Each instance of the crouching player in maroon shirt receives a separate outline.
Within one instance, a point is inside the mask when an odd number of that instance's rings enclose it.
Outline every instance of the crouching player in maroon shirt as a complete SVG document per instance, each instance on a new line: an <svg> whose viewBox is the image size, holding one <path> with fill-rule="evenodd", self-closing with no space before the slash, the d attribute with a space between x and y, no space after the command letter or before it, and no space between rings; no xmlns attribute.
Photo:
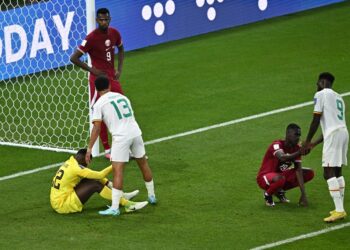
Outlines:
<svg viewBox="0 0 350 250"><path fill-rule="evenodd" d="M283 203L289 202L285 195L285 191L299 186L301 193L299 204L303 206L307 206L308 202L305 190L304 183L305 183L313 179L314 175L314 171L306 168L302 168L301 153L300 146L298 145L301 134L301 130L299 126L292 123L287 126L285 140L279 140L273 141L266 151L262 164L257 176L257 182L260 188L265 190L264 195L265 201L267 206L274 206L273 195L274 195Z"/></svg>

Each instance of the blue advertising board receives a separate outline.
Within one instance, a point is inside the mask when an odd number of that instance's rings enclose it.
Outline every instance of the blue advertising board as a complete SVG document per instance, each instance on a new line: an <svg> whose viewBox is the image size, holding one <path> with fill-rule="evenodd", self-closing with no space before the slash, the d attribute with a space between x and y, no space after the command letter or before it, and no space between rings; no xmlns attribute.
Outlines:
<svg viewBox="0 0 350 250"><path fill-rule="evenodd" d="M297 12L338 2L342 2L342 0L242 0L140 0L136 1L114 0L98 0L96 3L96 9L103 7L109 8L112 18L111 25L119 29L122 35L126 50L131 50L165 42L170 41L227 28L237 26L270 18Z"/></svg>
<svg viewBox="0 0 350 250"><path fill-rule="evenodd" d="M6 11L0 12L0 70L1 68L0 80L33 73L66 65L70 63L69 58L77 46L85 36L86 28L85 1L69 0L62 1L58 0L29 5L21 8L17 8Z"/></svg>
<svg viewBox="0 0 350 250"><path fill-rule="evenodd" d="M132 50L152 45L245 24L305 10L343 1L341 0L209 0L96 0L96 9L106 7L110 10L112 18L111 26L115 27L121 32L126 50ZM70 64L69 58L75 49L79 45L86 35L85 0L53 0L6 11L0 12L0 65L1 71L0 80L8 79L14 77L29 74Z"/></svg>

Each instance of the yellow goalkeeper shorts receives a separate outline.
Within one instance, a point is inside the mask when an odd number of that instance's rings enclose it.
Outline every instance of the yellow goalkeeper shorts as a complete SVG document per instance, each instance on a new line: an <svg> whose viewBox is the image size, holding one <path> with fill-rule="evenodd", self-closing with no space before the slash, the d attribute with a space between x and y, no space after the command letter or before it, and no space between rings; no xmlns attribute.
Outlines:
<svg viewBox="0 0 350 250"><path fill-rule="evenodd" d="M50 199L51 205L52 207L57 213L64 214L72 213L81 212L83 208L83 205L78 197L74 191L72 192L62 199Z"/></svg>

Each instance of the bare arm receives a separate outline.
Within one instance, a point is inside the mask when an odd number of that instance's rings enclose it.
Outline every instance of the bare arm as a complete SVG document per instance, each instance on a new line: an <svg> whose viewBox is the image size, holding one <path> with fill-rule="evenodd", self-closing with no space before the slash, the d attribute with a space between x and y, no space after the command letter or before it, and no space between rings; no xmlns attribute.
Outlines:
<svg viewBox="0 0 350 250"><path fill-rule="evenodd" d="M312 148L319 144L323 142L323 135L320 136L320 137L310 144L311 148Z"/></svg>
<svg viewBox="0 0 350 250"><path fill-rule="evenodd" d="M86 162L89 163L90 163L91 155L92 148L98 137L100 133L101 127L101 121L94 121L94 125L92 130L91 133L90 140L88 145L87 152L85 158Z"/></svg>
<svg viewBox="0 0 350 250"><path fill-rule="evenodd" d="M312 148L318 144L323 141L323 137L318 138L314 143L311 143L311 141L317 130L319 126L321 117L322 114L316 113L314 113L312 122L311 122L308 134L306 140L303 144L301 150L302 154L305 155L309 153L311 148Z"/></svg>
<svg viewBox="0 0 350 250"><path fill-rule="evenodd" d="M312 122L311 122L308 134L307 136L306 143L310 143L319 126L321 117L321 114L315 113L314 113Z"/></svg>
<svg viewBox="0 0 350 250"><path fill-rule="evenodd" d="M282 151L278 151L276 152L276 156L279 160L283 162L288 161L294 160L295 159L301 155L301 154L300 150L297 151L291 154L286 154Z"/></svg>
<svg viewBox="0 0 350 250"><path fill-rule="evenodd" d="M81 51L77 50L71 55L70 60L73 64L91 73L96 76L102 75L106 74L104 72L100 70L93 67L89 67L86 63L81 61L80 59L83 55L83 53Z"/></svg>
<svg viewBox="0 0 350 250"><path fill-rule="evenodd" d="M296 162L295 165L296 172L296 176L298 181L301 193L301 195L299 201L299 205L303 206L307 206L308 205L308 201L306 195L304 183L303 174L302 168L300 163L298 162Z"/></svg>

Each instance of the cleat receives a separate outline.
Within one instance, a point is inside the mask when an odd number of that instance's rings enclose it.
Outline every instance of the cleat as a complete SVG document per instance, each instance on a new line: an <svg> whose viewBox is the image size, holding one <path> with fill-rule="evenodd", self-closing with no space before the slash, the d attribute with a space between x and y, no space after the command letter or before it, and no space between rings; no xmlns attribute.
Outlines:
<svg viewBox="0 0 350 250"><path fill-rule="evenodd" d="M148 201L149 203L154 205L155 204L157 203L157 200L155 196L153 195L152 195L148 197Z"/></svg>
<svg viewBox="0 0 350 250"><path fill-rule="evenodd" d="M124 193L123 196L125 199L129 200L133 198L137 195L138 195L139 191L140 190L135 190L135 191L127 193Z"/></svg>
<svg viewBox="0 0 350 250"><path fill-rule="evenodd" d="M268 195L265 191L264 196L266 206L270 206L271 207L275 206L275 204L271 195Z"/></svg>
<svg viewBox="0 0 350 250"><path fill-rule="evenodd" d="M101 211L99 211L99 214L102 215L111 215L116 216L120 215L120 210L118 209L113 209L113 208L108 206L108 209Z"/></svg>
<svg viewBox="0 0 350 250"><path fill-rule="evenodd" d="M333 210L329 212L330 215L334 214L336 211L337 210Z"/></svg>
<svg viewBox="0 0 350 250"><path fill-rule="evenodd" d="M280 203L288 203L291 201L287 199L285 195L285 191L280 191L276 193L275 196L279 199Z"/></svg>
<svg viewBox="0 0 350 250"><path fill-rule="evenodd" d="M345 211L341 212L334 211L336 212L332 213L329 217L324 218L324 221L329 223L332 222L339 220L344 219L347 215Z"/></svg>
<svg viewBox="0 0 350 250"><path fill-rule="evenodd" d="M125 206L125 212L129 213L131 212L135 212L133 211L139 210L145 207L148 203L147 201L141 202L136 202L128 201L128 202Z"/></svg>

